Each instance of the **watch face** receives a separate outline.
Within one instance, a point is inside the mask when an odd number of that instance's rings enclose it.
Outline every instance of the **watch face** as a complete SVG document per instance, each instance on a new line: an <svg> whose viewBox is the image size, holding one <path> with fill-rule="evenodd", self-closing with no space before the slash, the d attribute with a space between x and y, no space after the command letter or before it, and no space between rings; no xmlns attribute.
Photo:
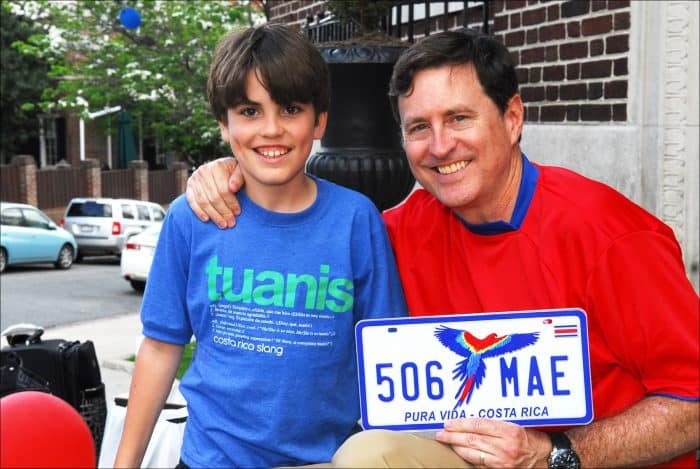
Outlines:
<svg viewBox="0 0 700 469"><path fill-rule="evenodd" d="M580 462L579 458L577 454L574 450L568 449L560 449L555 452L550 459L551 462L549 466L550 469L580 469Z"/></svg>

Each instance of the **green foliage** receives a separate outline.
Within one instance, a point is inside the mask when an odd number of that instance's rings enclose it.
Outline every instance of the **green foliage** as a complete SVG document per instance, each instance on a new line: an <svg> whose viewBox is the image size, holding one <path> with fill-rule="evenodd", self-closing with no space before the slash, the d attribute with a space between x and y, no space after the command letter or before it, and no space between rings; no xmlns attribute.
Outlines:
<svg viewBox="0 0 700 469"><path fill-rule="evenodd" d="M196 347L196 343L194 341L184 346L183 355L182 357L176 373L176 379L181 380L191 363ZM133 354L126 358L127 361L135 362L136 356Z"/></svg>
<svg viewBox="0 0 700 469"><path fill-rule="evenodd" d="M196 347L196 342L191 342L185 346L182 359L176 373L176 379L181 380L191 363Z"/></svg>
<svg viewBox="0 0 700 469"><path fill-rule="evenodd" d="M138 10L141 16L141 26L134 30L127 29L119 23L119 13L126 3L114 0L103 1L79 0L75 2L53 1L34 3L40 17L38 21L51 25L55 34L28 38L16 46L27 55L46 57L51 64L49 75L54 79L52 85L45 89L40 104L44 110L63 109L82 115L119 104L135 117L142 116L145 137L157 138L163 150L172 151L185 157L195 164L222 153L223 149L217 123L208 108L205 92L207 74L215 45L224 34L237 27L247 27L249 18L249 7L241 2L205 0L173 1L145 0L130 1L127 5Z"/></svg>
<svg viewBox="0 0 700 469"><path fill-rule="evenodd" d="M38 135L38 120L37 116L39 109L35 104L40 100L43 89L48 85L47 73L49 68L48 62L37 53L28 55L21 50L23 45L29 48L35 47L32 38L43 36L43 31L29 19L13 12L9 3L3 1L0 7L1 17L0 35L1 39L0 51L2 72L0 76L0 107L2 111L2 138L0 138L0 162L7 163L27 140Z"/></svg>

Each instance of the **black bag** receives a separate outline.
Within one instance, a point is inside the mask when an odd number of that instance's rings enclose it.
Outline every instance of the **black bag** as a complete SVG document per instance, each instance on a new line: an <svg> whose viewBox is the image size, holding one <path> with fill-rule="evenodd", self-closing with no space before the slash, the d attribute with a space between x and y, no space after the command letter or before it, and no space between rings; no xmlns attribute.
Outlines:
<svg viewBox="0 0 700 469"><path fill-rule="evenodd" d="M42 340L43 328L34 325L20 324L9 328L2 332L10 345L0 350L0 397L16 392L33 390L50 393L66 401L79 412L90 428L95 445L97 460L99 460L99 452L105 427L107 410L104 384L102 383L100 370L93 343L89 341L82 342L59 339Z"/></svg>

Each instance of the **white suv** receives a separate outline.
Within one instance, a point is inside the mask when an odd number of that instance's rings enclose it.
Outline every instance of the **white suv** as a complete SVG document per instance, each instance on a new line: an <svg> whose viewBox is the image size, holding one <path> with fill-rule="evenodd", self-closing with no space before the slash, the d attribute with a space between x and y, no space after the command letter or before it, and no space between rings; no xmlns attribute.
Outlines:
<svg viewBox="0 0 700 469"><path fill-rule="evenodd" d="M61 225L73 235L78 245L78 262L85 255L98 255L107 254L120 255L125 242L128 237L138 233L152 224L162 222L165 216L165 212L161 206L155 203L129 199L91 198L74 198L68 203Z"/></svg>

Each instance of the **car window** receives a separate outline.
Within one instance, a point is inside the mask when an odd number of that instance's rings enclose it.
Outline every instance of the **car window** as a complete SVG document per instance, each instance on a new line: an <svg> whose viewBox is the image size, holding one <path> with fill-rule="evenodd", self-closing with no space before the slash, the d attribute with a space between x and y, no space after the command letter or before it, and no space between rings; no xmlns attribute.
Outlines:
<svg viewBox="0 0 700 469"><path fill-rule="evenodd" d="M34 228L38 228L47 229L49 225L50 220L38 211L31 209L24 209L22 210L24 218L23 226Z"/></svg>
<svg viewBox="0 0 700 469"><path fill-rule="evenodd" d="M110 218L112 215L112 208L110 204L99 203L94 201L88 201L86 202L76 202L72 203L68 211L67 216L84 217L101 217Z"/></svg>
<svg viewBox="0 0 700 469"><path fill-rule="evenodd" d="M3 210L0 218L0 224L10 226L21 226L22 215L19 208L8 208Z"/></svg>
<svg viewBox="0 0 700 469"><path fill-rule="evenodd" d="M152 219L155 221L161 221L165 218L165 213L160 208L156 207L151 207L152 213Z"/></svg>
<svg viewBox="0 0 700 469"><path fill-rule="evenodd" d="M122 215L124 219L135 219L135 215L134 213L133 206L129 204L122 204L121 207L122 211Z"/></svg>
<svg viewBox="0 0 700 469"><path fill-rule="evenodd" d="M149 211L147 206L139 204L137 204L138 218L140 220L150 220L150 216Z"/></svg>

